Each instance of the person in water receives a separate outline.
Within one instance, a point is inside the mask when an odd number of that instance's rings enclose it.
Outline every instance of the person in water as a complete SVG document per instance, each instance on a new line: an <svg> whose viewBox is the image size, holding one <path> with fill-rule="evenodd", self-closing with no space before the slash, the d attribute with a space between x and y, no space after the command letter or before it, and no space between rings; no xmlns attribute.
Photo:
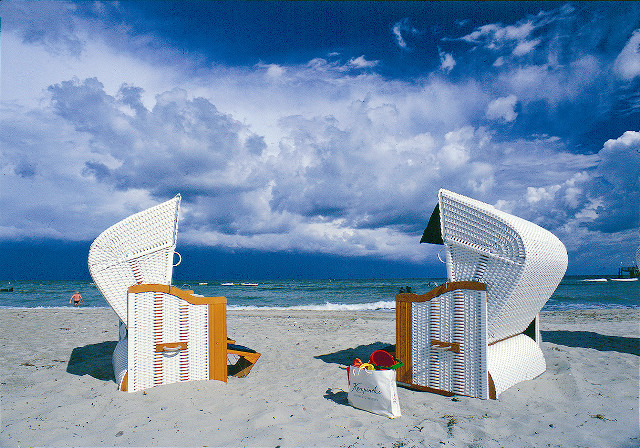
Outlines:
<svg viewBox="0 0 640 448"><path fill-rule="evenodd" d="M83 299L79 292L77 290L75 293L70 299L69 303L71 303L73 302L74 307L78 307L79 305L83 303Z"/></svg>

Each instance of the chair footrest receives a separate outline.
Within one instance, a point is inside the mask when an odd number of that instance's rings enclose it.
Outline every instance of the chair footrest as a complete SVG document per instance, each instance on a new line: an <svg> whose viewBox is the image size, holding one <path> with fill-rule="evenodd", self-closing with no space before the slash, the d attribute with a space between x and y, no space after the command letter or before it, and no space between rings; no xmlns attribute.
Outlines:
<svg viewBox="0 0 640 448"><path fill-rule="evenodd" d="M227 354L237 355L239 357L238 361L234 364L227 366L227 374L230 376L240 377L241 378L247 376L261 355L261 354L251 349L241 346L230 344L227 345Z"/></svg>

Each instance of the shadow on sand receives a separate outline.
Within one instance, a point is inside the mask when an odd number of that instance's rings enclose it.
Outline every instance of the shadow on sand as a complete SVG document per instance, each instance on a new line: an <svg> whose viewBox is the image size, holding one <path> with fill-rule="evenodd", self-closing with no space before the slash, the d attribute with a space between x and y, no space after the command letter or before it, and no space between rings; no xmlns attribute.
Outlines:
<svg viewBox="0 0 640 448"><path fill-rule="evenodd" d="M315 356L314 358L319 359L327 363L331 363L343 365L351 365L355 358L360 358L362 361L367 362L371 354L376 350L383 349L389 351L394 351L395 347L387 343L378 342L366 345L361 345L357 347L342 350L332 353Z"/></svg>
<svg viewBox="0 0 640 448"><path fill-rule="evenodd" d="M323 397L328 400L332 401L337 404L347 406L351 406L348 402L348 393L343 390L335 390L330 388L326 390L326 391Z"/></svg>
<svg viewBox="0 0 640 448"><path fill-rule="evenodd" d="M85 375L89 375L99 380L106 381L115 381L112 362L112 357L117 341L107 341L101 343L88 345L74 348L71 354L67 368L68 373L80 376Z"/></svg>
<svg viewBox="0 0 640 448"><path fill-rule="evenodd" d="M621 353L626 353L640 356L640 338L635 338L603 335L595 332L577 331L541 331L542 341L571 347L590 348L602 351L615 351Z"/></svg>

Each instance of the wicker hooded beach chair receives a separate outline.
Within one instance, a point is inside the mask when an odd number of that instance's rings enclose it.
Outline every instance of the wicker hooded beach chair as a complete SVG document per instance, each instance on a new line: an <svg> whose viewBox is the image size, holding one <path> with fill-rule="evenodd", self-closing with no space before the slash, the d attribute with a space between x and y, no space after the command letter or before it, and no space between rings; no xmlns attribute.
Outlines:
<svg viewBox="0 0 640 448"><path fill-rule="evenodd" d="M455 394L494 400L504 391L519 382L537 377L547 369L541 349L537 316L561 280L567 268L567 255L565 247L553 234L532 223L499 210L485 203L445 190L440 190L438 203L420 242L444 244L448 282L423 295L401 293L396 296L397 327L396 338L396 356L405 363L398 371L398 382L407 387L450 395Z"/></svg>
<svg viewBox="0 0 640 448"><path fill-rule="evenodd" d="M96 286L120 319L119 340L112 357L116 381L120 389L133 392L155 386L180 381L214 379L226 382L228 374L246 376L261 354L244 347L232 345L226 334L226 297L205 297L171 286L174 252L176 245L178 217L181 196L177 195L173 199L133 215L113 225L99 235L91 245L88 260L90 273ZM227 367L227 357L231 353L239 360L234 365Z"/></svg>

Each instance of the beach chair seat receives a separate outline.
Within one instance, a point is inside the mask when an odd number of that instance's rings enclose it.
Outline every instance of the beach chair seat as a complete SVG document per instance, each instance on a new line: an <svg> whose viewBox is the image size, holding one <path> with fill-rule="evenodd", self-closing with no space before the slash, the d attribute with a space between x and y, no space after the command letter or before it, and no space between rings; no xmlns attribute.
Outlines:
<svg viewBox="0 0 640 448"><path fill-rule="evenodd" d="M537 377L547 369L540 346L539 313L563 277L567 266L566 248L553 234L532 223L499 210L489 205L446 190L440 190L438 204L420 241L444 245L448 282L423 295L401 293L396 296L396 355L404 364L398 371L398 383L411 388L446 394L458 394L481 398L496 398L505 390L519 382Z"/></svg>
<svg viewBox="0 0 640 448"><path fill-rule="evenodd" d="M93 243L89 252L89 270L96 286L119 317L119 341L113 353L114 376L120 389L133 392L155 386L181 381L213 379L227 382L228 371L237 376L246 376L260 356L258 352L238 346L226 334L226 297L205 297L171 286L174 253L176 242L180 194L171 200L131 216L105 230ZM238 362L227 367L228 354L236 358Z"/></svg>

